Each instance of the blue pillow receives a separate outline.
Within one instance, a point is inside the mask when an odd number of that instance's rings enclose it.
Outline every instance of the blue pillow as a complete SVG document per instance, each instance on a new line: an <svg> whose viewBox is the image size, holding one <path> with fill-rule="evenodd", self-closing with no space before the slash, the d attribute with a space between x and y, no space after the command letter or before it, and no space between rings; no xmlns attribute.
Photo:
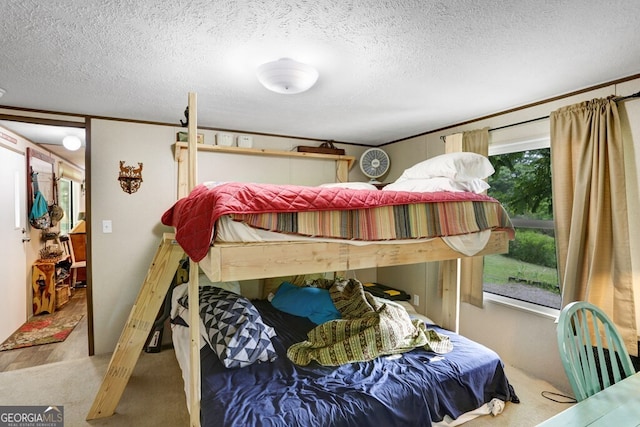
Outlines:
<svg viewBox="0 0 640 427"><path fill-rule="evenodd" d="M341 315L333 303L328 290L319 288L305 287L299 287L288 282L283 282L278 289L271 302L274 307L281 311L294 315L307 318L316 324L321 324L334 319L340 319Z"/></svg>

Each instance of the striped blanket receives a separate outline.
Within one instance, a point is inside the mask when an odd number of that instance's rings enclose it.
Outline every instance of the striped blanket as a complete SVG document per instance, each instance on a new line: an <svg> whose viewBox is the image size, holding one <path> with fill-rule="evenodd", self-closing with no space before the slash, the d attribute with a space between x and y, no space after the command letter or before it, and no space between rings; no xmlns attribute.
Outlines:
<svg viewBox="0 0 640 427"><path fill-rule="evenodd" d="M482 201L450 201L446 203L428 203L373 207L360 209L277 213L231 214L232 219L243 222L252 227L271 231L317 237L370 241L428 238L466 234L489 229L511 228L510 219L499 204Z"/></svg>
<svg viewBox="0 0 640 427"><path fill-rule="evenodd" d="M424 323L418 320L412 321L404 308L395 304L382 302L365 291L361 283L356 280L338 280L330 287L330 295L342 318L324 323L309 331L307 341L292 345L287 352L288 359L299 365L308 365L313 359L322 365L335 366L355 362L372 360L380 356L407 352L417 347L423 346L428 350L444 353L451 351L452 347L448 338L433 331L427 331Z"/></svg>
<svg viewBox="0 0 640 427"><path fill-rule="evenodd" d="M372 241L461 235L488 229L512 229L510 219L498 201L485 195L462 192L417 193L400 191L354 190L337 188L241 183L202 184L194 188L190 195L177 202L162 215L162 224L176 227L176 241L195 262L203 259L212 243L217 219L225 215L254 227L274 231L308 236Z"/></svg>

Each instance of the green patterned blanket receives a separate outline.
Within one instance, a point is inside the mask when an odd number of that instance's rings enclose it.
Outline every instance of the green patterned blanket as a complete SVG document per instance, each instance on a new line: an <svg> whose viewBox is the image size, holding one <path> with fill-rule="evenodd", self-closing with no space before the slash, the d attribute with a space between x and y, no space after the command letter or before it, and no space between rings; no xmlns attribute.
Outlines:
<svg viewBox="0 0 640 427"><path fill-rule="evenodd" d="M362 284L356 280L337 280L329 289L331 297L342 318L321 324L310 331L306 341L292 345L288 350L287 355L290 360L299 365L306 365L315 360L322 365L333 366L354 362L371 360L383 355L402 353L424 345L426 349L444 353L450 351L452 347L447 337L426 328L423 322L416 320L412 321L404 308L392 302L387 303L375 298L369 293L364 291Z"/></svg>

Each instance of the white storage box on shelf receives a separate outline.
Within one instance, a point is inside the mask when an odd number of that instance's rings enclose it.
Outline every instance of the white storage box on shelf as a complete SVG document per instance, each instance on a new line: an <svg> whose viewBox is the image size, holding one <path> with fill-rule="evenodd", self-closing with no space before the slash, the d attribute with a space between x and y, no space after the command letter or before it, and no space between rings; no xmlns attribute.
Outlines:
<svg viewBox="0 0 640 427"><path fill-rule="evenodd" d="M234 146L234 139L233 135L234 134L221 132L216 134L216 144L222 146Z"/></svg>
<svg viewBox="0 0 640 427"><path fill-rule="evenodd" d="M243 148L252 148L253 146L253 137L248 135L239 135L237 138L237 146Z"/></svg>

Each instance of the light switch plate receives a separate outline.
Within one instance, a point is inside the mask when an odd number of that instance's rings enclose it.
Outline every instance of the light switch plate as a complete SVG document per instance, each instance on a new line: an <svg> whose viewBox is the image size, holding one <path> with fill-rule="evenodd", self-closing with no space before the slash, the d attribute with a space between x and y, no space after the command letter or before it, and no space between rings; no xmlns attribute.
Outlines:
<svg viewBox="0 0 640 427"><path fill-rule="evenodd" d="M112 233L112 221L110 220L103 220L102 223L102 229L103 233Z"/></svg>

